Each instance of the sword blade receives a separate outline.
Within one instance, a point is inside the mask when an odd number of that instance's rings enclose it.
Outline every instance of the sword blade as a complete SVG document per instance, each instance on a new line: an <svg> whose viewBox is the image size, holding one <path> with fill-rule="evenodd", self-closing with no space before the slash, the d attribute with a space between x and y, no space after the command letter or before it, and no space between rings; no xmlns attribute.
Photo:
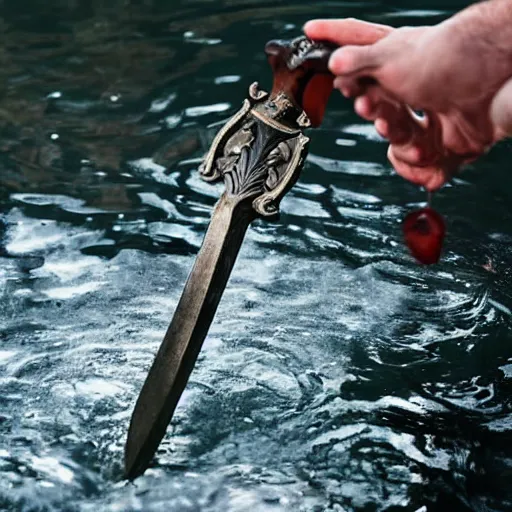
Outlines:
<svg viewBox="0 0 512 512"><path fill-rule="evenodd" d="M173 318L147 377L135 406L130 425L125 450L125 473L127 478L132 479L142 474L150 463L165 433L182 393L185 388L213 319L248 227L255 215L250 201L241 201L235 197L224 194L217 205L201 248L186 284Z"/></svg>

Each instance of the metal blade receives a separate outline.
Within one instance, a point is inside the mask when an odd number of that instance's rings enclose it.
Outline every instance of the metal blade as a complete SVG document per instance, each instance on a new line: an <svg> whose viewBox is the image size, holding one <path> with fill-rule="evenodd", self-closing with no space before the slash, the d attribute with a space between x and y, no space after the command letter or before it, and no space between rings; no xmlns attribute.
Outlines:
<svg viewBox="0 0 512 512"><path fill-rule="evenodd" d="M232 196L223 195L216 207L208 230L170 325L138 398L131 421L125 451L125 473L127 478L133 479L143 473L151 461L163 437L194 366L228 280L249 224L256 216L250 201L244 201Z"/></svg>

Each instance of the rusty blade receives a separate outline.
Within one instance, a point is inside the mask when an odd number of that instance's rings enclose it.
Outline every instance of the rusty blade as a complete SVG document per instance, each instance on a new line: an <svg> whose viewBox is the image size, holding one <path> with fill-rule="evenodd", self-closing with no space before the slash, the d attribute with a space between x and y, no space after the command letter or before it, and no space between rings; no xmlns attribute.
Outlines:
<svg viewBox="0 0 512 512"><path fill-rule="evenodd" d="M194 366L216 311L250 222L256 217L250 201L241 201L235 197L223 195L217 205L201 248L186 284L173 318L147 377L135 406L130 425L125 450L125 474L128 479L133 479L142 474L148 467L163 437Z"/></svg>

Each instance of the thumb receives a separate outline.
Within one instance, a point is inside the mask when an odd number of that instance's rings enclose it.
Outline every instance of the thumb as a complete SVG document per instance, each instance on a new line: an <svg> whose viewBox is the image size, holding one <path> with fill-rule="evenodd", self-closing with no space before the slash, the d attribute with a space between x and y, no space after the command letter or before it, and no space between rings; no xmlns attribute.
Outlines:
<svg viewBox="0 0 512 512"><path fill-rule="evenodd" d="M337 76L360 74L371 76L371 72L380 65L381 59L378 45L369 45L365 46L346 46L339 49L332 53L329 63L329 67L332 73Z"/></svg>
<svg viewBox="0 0 512 512"><path fill-rule="evenodd" d="M495 96L491 104L491 109L490 114L495 130L495 135L496 139L499 139L512 136L512 79L510 79L498 92Z"/></svg>

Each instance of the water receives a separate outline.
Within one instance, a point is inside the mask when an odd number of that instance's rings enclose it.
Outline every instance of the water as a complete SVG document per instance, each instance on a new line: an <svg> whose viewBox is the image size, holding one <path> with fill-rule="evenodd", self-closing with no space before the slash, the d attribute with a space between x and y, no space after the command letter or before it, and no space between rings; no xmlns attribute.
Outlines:
<svg viewBox="0 0 512 512"><path fill-rule="evenodd" d="M510 143L503 144L435 196L434 203L449 223L443 263L427 270L414 264L401 242L400 220L426 199L422 192L394 175L385 158L386 146L373 130L354 115L350 103L335 95L322 128L312 133L311 153L300 182L285 199L279 224L256 223L250 230L205 346L154 466L132 485L122 481L122 453L130 415L148 369L167 326L222 187L200 182L196 167L220 123L238 109L253 79L268 87L270 74L261 49L268 38L296 36L305 20L319 16L354 16L394 24L435 23L466 2L366 2L132 1L1 2L0 203L0 511L353 512L512 511L512 321L512 180L510 172Z"/></svg>

